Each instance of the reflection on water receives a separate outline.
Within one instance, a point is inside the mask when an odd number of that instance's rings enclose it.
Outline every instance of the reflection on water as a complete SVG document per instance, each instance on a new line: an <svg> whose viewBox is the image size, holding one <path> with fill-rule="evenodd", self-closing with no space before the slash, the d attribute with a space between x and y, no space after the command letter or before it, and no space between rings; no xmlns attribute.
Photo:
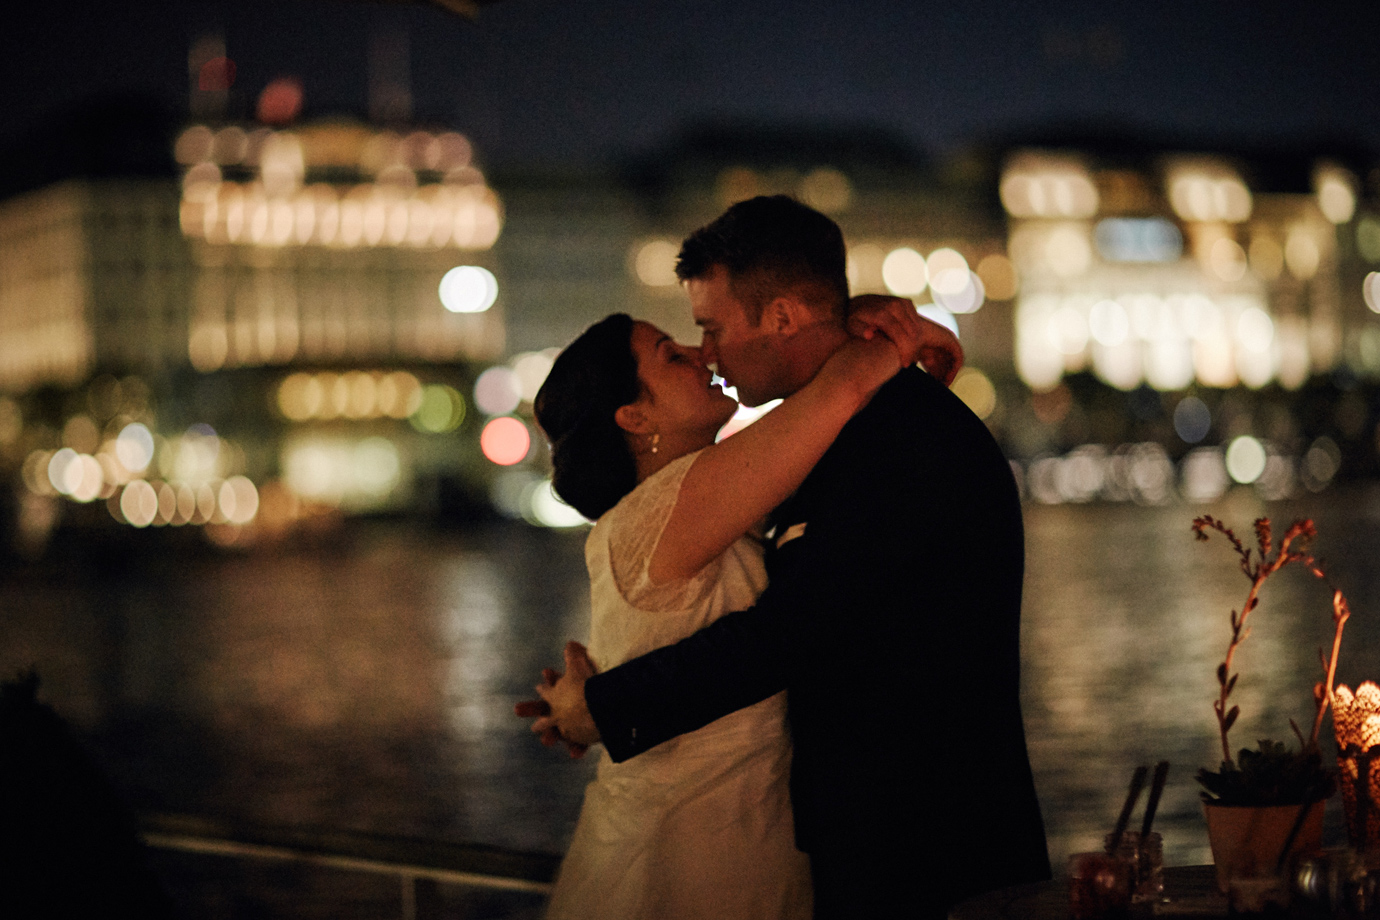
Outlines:
<svg viewBox="0 0 1380 920"><path fill-rule="evenodd" d="M0 586L0 675L36 664L48 699L92 741L138 808L254 822L309 825L550 851L564 848L593 765L541 748L511 712L512 703L529 695L541 666L558 663L563 641L587 633L588 603L582 563L582 535L503 525L450 533L378 523L354 526L329 545L285 553L230 556L110 548L4 573ZM1168 758L1174 767L1159 819L1169 864L1208 861L1193 772L1220 759L1212 709L1214 670L1227 645L1229 610L1241 604L1248 585L1225 541L1196 544L1188 527L1195 514L1211 511L1248 536L1252 518L1268 512L1280 528L1296 516L1313 516L1321 529L1317 550L1354 609L1338 677L1352 684L1380 675L1380 568L1370 548L1380 531L1380 493L1353 491L1263 507L1247 492L1201 507L1028 506L1024 689L1028 735L1055 865L1071 851L1094 848L1115 817L1134 765ZM1233 733L1234 748L1289 735L1289 718L1310 725L1310 685L1320 677L1317 649L1331 638L1327 589L1300 570L1283 573L1267 586L1254 633L1239 653L1241 721Z"/></svg>
<svg viewBox="0 0 1380 920"><path fill-rule="evenodd" d="M1134 765L1169 759L1173 768L1156 824L1163 831L1167 864L1210 862L1194 772L1222 760L1212 705L1217 692L1215 672L1230 639L1229 611L1241 608L1249 586L1228 543L1219 537L1199 544L1189 530L1193 516L1207 512L1224 519L1244 541L1253 541L1251 521L1269 514L1279 534L1295 517L1314 517L1321 533L1314 549L1334 582L1346 592L1356 614L1347 627L1338 679L1353 682L1380 675L1380 562L1370 550L1380 532L1380 493L1354 491L1265 506L1245 491L1209 506L1177 506L1149 509L1127 506L1027 507L1027 576L1024 613L1024 709L1030 748L1047 825L1051 855L1058 865L1067 853L1095 848L1118 814ZM1312 723L1312 685L1323 677L1318 650L1332 640L1330 589L1295 566L1272 577L1252 618L1253 631L1233 661L1241 677L1231 699L1243 712L1230 737L1234 752L1264 737L1292 741L1291 718L1307 733ZM1328 830L1341 834L1339 810Z"/></svg>

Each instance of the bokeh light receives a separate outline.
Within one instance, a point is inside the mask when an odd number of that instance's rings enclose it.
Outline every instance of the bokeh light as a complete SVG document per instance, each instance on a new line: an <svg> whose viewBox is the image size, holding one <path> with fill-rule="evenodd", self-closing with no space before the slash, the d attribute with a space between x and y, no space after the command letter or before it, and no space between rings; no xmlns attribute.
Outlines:
<svg viewBox="0 0 1380 920"><path fill-rule="evenodd" d="M496 302L498 291L497 281L491 272L480 266L459 266L448 271L443 277L439 287L439 295L444 308L455 313L477 313L486 311Z"/></svg>
<svg viewBox="0 0 1380 920"><path fill-rule="evenodd" d="M404 419L413 414L421 404L422 396L422 386L413 374L403 371L398 371L380 376L377 391L379 413L385 416L396 419Z"/></svg>
<svg viewBox="0 0 1380 920"><path fill-rule="evenodd" d="M234 82L236 74L236 66L232 60L227 57L219 56L206 61L201 67L198 76L197 87L200 92L221 93L228 91Z"/></svg>
<svg viewBox="0 0 1380 920"><path fill-rule="evenodd" d="M124 487L120 497L119 508L125 520L130 524L139 528L147 527L153 523L158 513L158 498L156 490L145 480L135 480Z"/></svg>
<svg viewBox="0 0 1380 920"><path fill-rule="evenodd" d="M1226 166L1216 163L1190 161L1171 170L1168 183L1170 203L1176 214L1185 220L1200 222L1224 221L1234 223L1241 223L1250 217L1253 206L1251 194L1242 181Z"/></svg>
<svg viewBox="0 0 1380 920"><path fill-rule="evenodd" d="M1326 436L1321 436L1314 441L1304 455L1299 475L1308 491L1318 492L1325 489L1340 469L1342 457L1340 449L1334 440Z"/></svg>
<svg viewBox="0 0 1380 920"><path fill-rule="evenodd" d="M1314 187L1319 208L1327 220L1334 224L1344 224L1350 221L1355 213L1357 201L1354 181L1349 173L1339 167L1327 165L1320 168L1314 175Z"/></svg>
<svg viewBox="0 0 1380 920"><path fill-rule="evenodd" d="M981 419L987 419L995 409L997 404L997 395L995 387L987 376L975 368L965 367L957 375L951 387L952 391Z"/></svg>
<svg viewBox="0 0 1380 920"><path fill-rule="evenodd" d="M1214 274L1223 281L1234 282L1241 280L1245 274L1247 265L1246 253L1236 241L1226 237L1222 237L1214 241L1209 251L1208 262Z"/></svg>
<svg viewBox="0 0 1380 920"><path fill-rule="evenodd" d="M217 497L220 515L224 517L225 521L232 524L247 524L257 515L259 506L259 497L257 489L249 479L243 476L232 476L221 484Z"/></svg>
<svg viewBox="0 0 1380 920"><path fill-rule="evenodd" d="M1182 234L1173 223L1162 218L1107 218L1098 222L1094 229L1094 241L1098 254L1107 262L1136 263L1163 263L1176 261L1181 256L1183 245Z"/></svg>
<svg viewBox="0 0 1380 920"><path fill-rule="evenodd" d="M924 291L928 282L927 264L925 258L917 251L908 247L900 247L889 252L882 262L881 273L884 282L891 293L901 296L914 296Z"/></svg>
<svg viewBox="0 0 1380 920"><path fill-rule="evenodd" d="M382 497L387 495L398 485L401 475L400 457L396 446L386 438L376 436L364 439L354 448L352 462L354 473L352 486L370 497Z"/></svg>
<svg viewBox="0 0 1380 920"><path fill-rule="evenodd" d="M1380 313L1380 272L1369 272L1363 282L1363 299L1369 309L1374 312Z"/></svg>
<svg viewBox="0 0 1380 920"><path fill-rule="evenodd" d="M934 250L926 260L926 268L931 288L937 298L942 295L957 295L969 286L971 275L968 264L961 254L950 248L942 248Z"/></svg>
<svg viewBox="0 0 1380 920"><path fill-rule="evenodd" d="M518 419L508 416L491 419L484 427L480 439L481 450L486 458L499 466L510 466L520 462L526 457L532 442L531 435L526 425Z"/></svg>
<svg viewBox="0 0 1380 920"><path fill-rule="evenodd" d="M955 283L961 278L965 283L956 291L947 289L951 285L944 284L945 278L937 279L941 285L933 288L933 295L936 302L954 314L971 314L981 308L985 301L985 289L978 274L971 272L958 273L952 270L952 279Z"/></svg>
<svg viewBox="0 0 1380 920"><path fill-rule="evenodd" d="M419 430L435 434L440 434L452 431L459 427L465 416L465 403L463 398L454 388L441 384L431 384L422 388L420 400L416 409L410 417L412 424Z"/></svg>
<svg viewBox="0 0 1380 920"><path fill-rule="evenodd" d="M1071 278L1084 274L1091 264L1092 254L1091 245L1084 229L1074 225L1064 225L1053 230L1047 237L1044 247L1044 258L1049 267L1057 276Z"/></svg>
<svg viewBox="0 0 1380 920"><path fill-rule="evenodd" d="M1087 217L1097 213L1099 201L1097 189L1083 164L1072 158L1035 154L1027 154L1015 158L1005 167L999 188L1000 199L1011 216L1024 218Z"/></svg>
<svg viewBox="0 0 1380 920"><path fill-rule="evenodd" d="M527 402L533 401L553 366L554 358L550 351L523 353L514 357L511 363L512 368L518 379L520 387L521 399Z"/></svg>
<svg viewBox="0 0 1380 920"><path fill-rule="evenodd" d="M496 366L488 369L479 375L474 386L473 394L475 406L486 414L493 416L505 415L515 410L523 398L524 388L520 376L510 367Z"/></svg>
<svg viewBox="0 0 1380 920"><path fill-rule="evenodd" d="M671 287L678 284L675 268L679 247L669 240L658 239L644 243L636 248L633 263L634 273L643 284L652 287Z"/></svg>
<svg viewBox="0 0 1380 920"><path fill-rule="evenodd" d="M1321 252L1317 241L1308 227L1298 226L1289 230L1284 249L1284 261L1291 274L1300 280L1310 280L1316 275L1321 261Z"/></svg>
<svg viewBox="0 0 1380 920"><path fill-rule="evenodd" d="M1200 442L1207 436L1212 424L1211 412L1203 401L1193 396L1187 396L1181 400L1175 408L1173 415L1173 422L1176 433L1186 443L1195 444Z"/></svg>
<svg viewBox="0 0 1380 920"><path fill-rule="evenodd" d="M1233 439L1227 448L1225 460L1227 472L1235 482L1246 484L1254 483L1264 472L1267 458L1267 453L1263 444L1257 439L1248 435L1242 435Z"/></svg>
<svg viewBox="0 0 1380 920"><path fill-rule="evenodd" d="M1100 300L1090 308L1088 321L1089 331L1096 343L1110 348L1120 345L1127 340L1130 330L1130 320L1124 307L1115 300Z"/></svg>
<svg viewBox="0 0 1380 920"><path fill-rule="evenodd" d="M125 469L133 473L140 473L149 466L154 457L155 440L146 425L137 422L126 425L120 432L116 439L115 448L116 457Z"/></svg>
<svg viewBox="0 0 1380 920"><path fill-rule="evenodd" d="M847 176L837 169L825 166L813 169L801 180L798 191L800 197L805 203L822 212L830 214L837 214L847 210L852 200L852 185Z"/></svg>
<svg viewBox="0 0 1380 920"><path fill-rule="evenodd" d="M68 469L78 460L80 455L73 449L65 447L52 454L48 462L46 471L48 480L57 493L65 495L70 494L71 488Z"/></svg>
<svg viewBox="0 0 1380 920"><path fill-rule="evenodd" d="M1213 501L1221 497L1232 484L1221 449L1214 447L1199 447L1188 452L1180 465L1180 491L1185 499L1195 502Z"/></svg>
<svg viewBox="0 0 1380 920"><path fill-rule="evenodd" d="M1251 306L1242 311L1237 322L1237 339L1242 348L1252 351L1263 352L1269 349L1274 339L1274 323L1266 312L1259 307Z"/></svg>
<svg viewBox="0 0 1380 920"><path fill-rule="evenodd" d="M530 519L542 526L553 528L570 528L590 523L587 519L572 507L564 502L555 494L552 483L549 479L542 479L531 487L526 503L530 509Z"/></svg>
<svg viewBox="0 0 1380 920"><path fill-rule="evenodd" d="M256 113L258 120L266 124L281 125L292 121L301 113L303 99L303 90L301 81L295 77L280 77L269 82L261 92L258 98Z"/></svg>

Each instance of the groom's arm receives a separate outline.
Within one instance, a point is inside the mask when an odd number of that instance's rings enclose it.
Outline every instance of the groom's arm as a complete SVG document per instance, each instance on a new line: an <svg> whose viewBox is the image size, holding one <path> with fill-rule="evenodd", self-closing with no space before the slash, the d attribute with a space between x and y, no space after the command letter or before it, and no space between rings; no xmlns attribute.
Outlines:
<svg viewBox="0 0 1380 920"><path fill-rule="evenodd" d="M660 648L588 679L585 685L585 702L611 759L619 763L671 738L699 728L727 714L760 701L785 688L791 639L776 598L783 593L768 588L753 608L729 614L674 645Z"/></svg>
<svg viewBox="0 0 1380 920"><path fill-rule="evenodd" d="M768 565L769 584L752 608L727 614L689 637L587 679L582 699L612 759L619 762L781 691L798 678L802 668L820 667L821 633L856 602L859 585L877 581L876 568L888 566L888 555L876 542L883 534L878 522L909 470L903 457L889 452L888 417L868 420L858 416L793 500L792 520L806 522L799 538L786 537ZM897 399L895 392L877 399Z"/></svg>

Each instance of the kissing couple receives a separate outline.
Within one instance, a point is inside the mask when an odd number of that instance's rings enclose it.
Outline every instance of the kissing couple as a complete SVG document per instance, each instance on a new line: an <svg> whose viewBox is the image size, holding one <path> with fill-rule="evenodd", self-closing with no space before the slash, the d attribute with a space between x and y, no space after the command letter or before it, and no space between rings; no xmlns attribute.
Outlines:
<svg viewBox="0 0 1380 920"><path fill-rule="evenodd" d="M547 670L538 700L517 705L546 744L564 742L577 757L597 742L604 747L547 910L551 918L807 918L906 917L941 920L956 901L993 888L1049 878L1050 868L1019 707L1019 623L1024 557L1020 502L1010 467L987 428L947 387L963 360L956 338L899 298L848 295L844 238L832 219L784 195L743 200L685 239L676 267L703 337L699 348L679 344L653 326L616 313L589 328L559 355L535 402L536 419L551 443L555 491L594 523L585 547L593 597L589 647L567 645L565 674ZM737 405L713 383L710 364L749 407L784 400L752 426L715 443Z"/></svg>

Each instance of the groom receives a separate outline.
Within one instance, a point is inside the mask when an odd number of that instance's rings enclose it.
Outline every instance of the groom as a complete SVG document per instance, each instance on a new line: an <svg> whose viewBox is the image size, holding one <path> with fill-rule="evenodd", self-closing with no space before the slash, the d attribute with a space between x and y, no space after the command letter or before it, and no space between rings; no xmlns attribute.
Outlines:
<svg viewBox="0 0 1380 920"><path fill-rule="evenodd" d="M798 845L811 856L816 918L909 917L942 920L952 903L984 890L1049 877L1049 861L1026 749L1019 702L1019 619L1023 571L1023 532L1017 493L1008 464L985 426L941 383L913 366L895 376L846 427L797 492L775 511L768 536L769 586L752 609L728 614L689 638L597 675L578 649L567 652L567 675L540 690L551 711L532 726L577 746L602 741L614 762L624 760L786 688L794 748L791 787ZM832 219L778 195L742 201L685 240L677 267L703 335L702 355L750 406L789 395L809 381L848 334L843 312L848 299L843 238Z"/></svg>

